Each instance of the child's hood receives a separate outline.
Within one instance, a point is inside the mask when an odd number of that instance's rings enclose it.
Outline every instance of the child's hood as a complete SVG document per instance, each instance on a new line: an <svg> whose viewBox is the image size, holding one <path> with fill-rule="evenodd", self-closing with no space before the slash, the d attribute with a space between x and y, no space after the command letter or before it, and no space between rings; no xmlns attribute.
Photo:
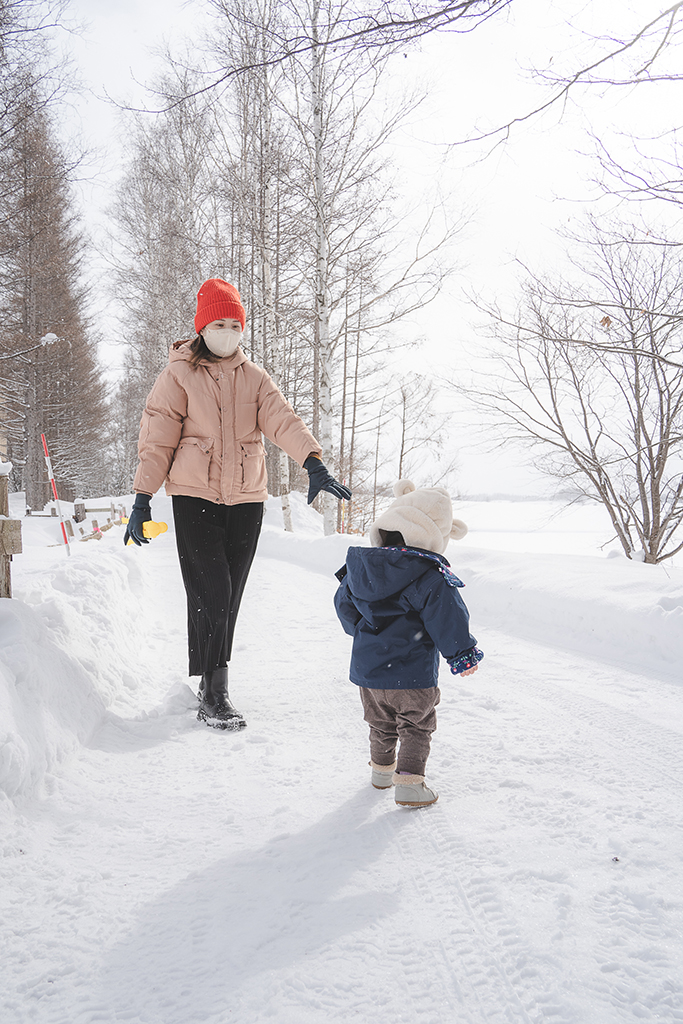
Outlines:
<svg viewBox="0 0 683 1024"><path fill-rule="evenodd" d="M448 567L449 563L444 557L433 552L419 549L383 547L350 547L347 553L346 566L346 578L351 594L362 601L371 602L384 599L402 591L438 565ZM338 577L343 579L343 571L339 571Z"/></svg>

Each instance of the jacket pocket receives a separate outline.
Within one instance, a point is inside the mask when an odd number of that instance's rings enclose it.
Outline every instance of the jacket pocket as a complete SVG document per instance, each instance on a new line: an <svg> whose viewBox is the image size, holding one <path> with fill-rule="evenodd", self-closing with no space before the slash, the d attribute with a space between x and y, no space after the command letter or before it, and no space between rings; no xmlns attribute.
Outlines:
<svg viewBox="0 0 683 1024"><path fill-rule="evenodd" d="M242 483L244 491L261 491L267 487L267 477L264 446L261 442L240 442L240 453L242 465Z"/></svg>
<svg viewBox="0 0 683 1024"><path fill-rule="evenodd" d="M169 482L175 485L196 488L207 489L209 485L209 472L214 442L213 438L188 437L182 438L175 452L172 464L168 476Z"/></svg>

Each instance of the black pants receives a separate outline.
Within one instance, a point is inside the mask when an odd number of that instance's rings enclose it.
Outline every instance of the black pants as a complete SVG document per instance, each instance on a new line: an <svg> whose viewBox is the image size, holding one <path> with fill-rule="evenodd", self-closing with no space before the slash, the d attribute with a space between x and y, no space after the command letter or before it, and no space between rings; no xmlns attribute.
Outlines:
<svg viewBox="0 0 683 1024"><path fill-rule="evenodd" d="M225 666L230 659L235 625L244 588L255 553L263 517L263 503L250 503L227 506L190 496L173 496L172 501L180 566L187 597L188 623L189 676L200 675L215 668Z"/></svg>

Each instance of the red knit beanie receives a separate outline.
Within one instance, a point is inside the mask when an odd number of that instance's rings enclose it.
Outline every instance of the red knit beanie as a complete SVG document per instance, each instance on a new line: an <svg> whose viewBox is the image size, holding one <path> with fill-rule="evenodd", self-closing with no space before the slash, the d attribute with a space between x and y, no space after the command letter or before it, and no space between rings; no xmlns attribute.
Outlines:
<svg viewBox="0 0 683 1024"><path fill-rule="evenodd" d="M212 278L203 283L197 295L197 310L194 322L197 334L208 324L216 320L225 319L234 319L239 320L244 330L246 318L245 310L241 302L239 293L234 286L219 278Z"/></svg>

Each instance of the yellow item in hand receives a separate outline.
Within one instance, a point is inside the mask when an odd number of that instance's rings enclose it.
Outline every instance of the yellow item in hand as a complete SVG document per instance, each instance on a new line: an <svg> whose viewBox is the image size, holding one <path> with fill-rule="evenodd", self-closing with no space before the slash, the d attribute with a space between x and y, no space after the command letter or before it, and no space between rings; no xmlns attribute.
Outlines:
<svg viewBox="0 0 683 1024"><path fill-rule="evenodd" d="M154 539L168 530L167 524L163 522L147 521L143 523L143 536L149 539ZM128 541L128 546L134 544L134 540L130 539ZM121 521L125 524L129 521L125 518Z"/></svg>
<svg viewBox="0 0 683 1024"><path fill-rule="evenodd" d="M146 538L153 539L166 532L168 529L167 523L163 522L148 521L143 524L143 534Z"/></svg>

